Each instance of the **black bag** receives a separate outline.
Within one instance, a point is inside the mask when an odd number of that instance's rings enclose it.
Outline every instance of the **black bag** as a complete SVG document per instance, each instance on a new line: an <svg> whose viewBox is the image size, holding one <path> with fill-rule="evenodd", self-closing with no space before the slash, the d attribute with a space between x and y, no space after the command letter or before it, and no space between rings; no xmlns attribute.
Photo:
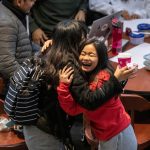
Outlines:
<svg viewBox="0 0 150 150"><path fill-rule="evenodd" d="M40 77L43 75L44 71L44 69L42 69L44 64L44 62L42 59L38 58L38 59L33 58L31 59L27 59L14 74L11 78L9 88L6 96L4 105L4 109L7 114L16 124L23 125L31 125L35 124L39 116L40 111L38 106L39 98Z"/></svg>

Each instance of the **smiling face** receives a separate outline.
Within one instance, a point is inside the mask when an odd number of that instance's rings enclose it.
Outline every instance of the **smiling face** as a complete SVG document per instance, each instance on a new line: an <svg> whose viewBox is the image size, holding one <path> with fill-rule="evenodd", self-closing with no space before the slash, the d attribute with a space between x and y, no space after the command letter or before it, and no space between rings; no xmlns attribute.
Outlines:
<svg viewBox="0 0 150 150"><path fill-rule="evenodd" d="M89 44L85 45L85 46L81 52L80 56L79 57L79 58L81 62L81 66L82 70L86 72L90 72L94 70L96 67L98 63L98 55L96 49L93 44Z"/></svg>

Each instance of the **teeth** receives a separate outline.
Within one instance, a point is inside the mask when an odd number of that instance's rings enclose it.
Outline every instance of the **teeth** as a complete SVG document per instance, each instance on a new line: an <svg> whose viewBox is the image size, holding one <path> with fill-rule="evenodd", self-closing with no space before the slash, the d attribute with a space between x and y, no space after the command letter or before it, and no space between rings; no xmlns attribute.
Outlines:
<svg viewBox="0 0 150 150"><path fill-rule="evenodd" d="M83 66L91 66L91 64L83 64Z"/></svg>
<svg viewBox="0 0 150 150"><path fill-rule="evenodd" d="M85 66L91 66L91 64L87 62L82 62L82 65Z"/></svg>

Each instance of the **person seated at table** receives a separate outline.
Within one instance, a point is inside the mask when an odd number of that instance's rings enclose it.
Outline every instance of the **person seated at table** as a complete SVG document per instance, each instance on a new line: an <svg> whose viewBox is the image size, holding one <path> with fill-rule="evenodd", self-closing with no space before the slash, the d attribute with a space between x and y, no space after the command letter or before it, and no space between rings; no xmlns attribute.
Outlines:
<svg viewBox="0 0 150 150"><path fill-rule="evenodd" d="M116 12L121 10L123 11L122 16L124 20L138 19L141 18L150 18L150 0L104 0L89 0L89 9L92 11L98 12L107 15L109 15Z"/></svg>

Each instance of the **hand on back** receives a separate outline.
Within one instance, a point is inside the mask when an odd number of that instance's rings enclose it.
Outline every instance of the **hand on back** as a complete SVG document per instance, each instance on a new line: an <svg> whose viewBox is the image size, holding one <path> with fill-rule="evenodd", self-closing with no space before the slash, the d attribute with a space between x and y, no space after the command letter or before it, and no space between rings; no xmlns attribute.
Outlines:
<svg viewBox="0 0 150 150"><path fill-rule="evenodd" d="M59 81L64 83L69 84L72 82L73 76L73 71L74 71L72 67L65 66L62 70L59 71Z"/></svg>
<svg viewBox="0 0 150 150"><path fill-rule="evenodd" d="M41 50L42 53L44 53L48 47L52 46L52 40L47 40L44 44Z"/></svg>

